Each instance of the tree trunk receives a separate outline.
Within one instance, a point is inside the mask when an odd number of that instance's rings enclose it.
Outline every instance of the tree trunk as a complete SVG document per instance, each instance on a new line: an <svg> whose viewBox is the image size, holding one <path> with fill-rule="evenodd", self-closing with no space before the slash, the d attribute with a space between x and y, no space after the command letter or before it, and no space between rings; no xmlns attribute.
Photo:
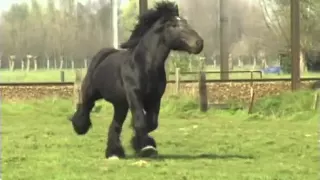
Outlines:
<svg viewBox="0 0 320 180"><path fill-rule="evenodd" d="M23 72L24 68L24 61L25 60L21 59L21 69Z"/></svg>
<svg viewBox="0 0 320 180"><path fill-rule="evenodd" d="M61 58L60 56L60 65L59 69L62 70L64 61L62 56Z"/></svg>
<svg viewBox="0 0 320 180"><path fill-rule="evenodd" d="M29 72L30 68L30 58L27 58L27 60L26 71Z"/></svg>
<svg viewBox="0 0 320 180"><path fill-rule="evenodd" d="M47 70L51 69L50 68L50 60L51 59L47 58L47 64L46 62Z"/></svg>
<svg viewBox="0 0 320 180"><path fill-rule="evenodd" d="M300 51L300 73L301 75L306 71L305 60L304 52L302 51Z"/></svg>
<svg viewBox="0 0 320 180"><path fill-rule="evenodd" d="M84 67L86 70L88 66L88 62L86 58L84 60Z"/></svg>
<svg viewBox="0 0 320 180"><path fill-rule="evenodd" d="M190 58L189 61L189 71L192 72L192 58Z"/></svg>
<svg viewBox="0 0 320 180"><path fill-rule="evenodd" d="M11 67L10 71L13 71L15 66L15 61L13 60L11 60Z"/></svg>
<svg viewBox="0 0 320 180"><path fill-rule="evenodd" d="M57 69L57 61L55 57L54 60L54 69Z"/></svg>
<svg viewBox="0 0 320 180"><path fill-rule="evenodd" d="M229 54L228 58L229 64L229 69L232 70L233 70L233 63L232 54Z"/></svg>
<svg viewBox="0 0 320 180"><path fill-rule="evenodd" d="M14 59L15 61L15 56L13 55L8 58L9 62L9 70L12 71L14 70L15 63Z"/></svg>
<svg viewBox="0 0 320 180"><path fill-rule="evenodd" d="M37 71L37 59L34 59L34 71Z"/></svg>
<svg viewBox="0 0 320 180"><path fill-rule="evenodd" d="M240 55L238 58L238 67L241 68L243 67L243 65Z"/></svg>
<svg viewBox="0 0 320 180"><path fill-rule="evenodd" d="M253 56L253 65L252 69L255 69L256 67L256 56Z"/></svg>
<svg viewBox="0 0 320 180"><path fill-rule="evenodd" d="M266 60L265 56L264 58L263 56L261 62L263 63L261 65L264 70L267 66L268 67Z"/></svg>

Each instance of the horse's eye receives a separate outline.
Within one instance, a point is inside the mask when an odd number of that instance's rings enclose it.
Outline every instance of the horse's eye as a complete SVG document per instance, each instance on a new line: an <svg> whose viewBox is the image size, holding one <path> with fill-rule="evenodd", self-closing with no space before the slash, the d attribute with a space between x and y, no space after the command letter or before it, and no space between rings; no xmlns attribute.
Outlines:
<svg viewBox="0 0 320 180"><path fill-rule="evenodd" d="M173 21L172 23L171 21L171 26L174 27L178 27L179 26L179 22L175 21Z"/></svg>

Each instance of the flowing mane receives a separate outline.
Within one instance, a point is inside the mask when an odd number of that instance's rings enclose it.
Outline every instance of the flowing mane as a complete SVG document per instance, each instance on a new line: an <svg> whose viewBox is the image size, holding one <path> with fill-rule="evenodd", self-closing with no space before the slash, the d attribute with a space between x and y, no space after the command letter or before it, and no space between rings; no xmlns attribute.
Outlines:
<svg viewBox="0 0 320 180"><path fill-rule="evenodd" d="M137 23L132 31L131 35L127 41L123 43L121 43L120 47L126 49L132 49L136 47L140 40L151 27L156 22L161 18L170 18L174 16L179 16L179 12L178 7L174 2L164 1L166 2L160 2L156 3L155 8L147 10L148 11L138 17L138 23Z"/></svg>

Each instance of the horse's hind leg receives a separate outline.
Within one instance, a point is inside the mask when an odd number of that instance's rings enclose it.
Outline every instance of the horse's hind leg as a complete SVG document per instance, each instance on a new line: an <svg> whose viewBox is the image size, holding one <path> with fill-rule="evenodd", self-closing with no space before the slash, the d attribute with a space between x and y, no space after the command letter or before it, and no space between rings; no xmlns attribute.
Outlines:
<svg viewBox="0 0 320 180"><path fill-rule="evenodd" d="M123 148L121 144L120 136L122 129L123 124L126 118L128 111L128 105L126 104L113 104L114 110L113 120L112 121L109 127L108 138L107 142L106 155L105 153L106 158L114 157L118 157L122 158L125 157L125 153Z"/></svg>
<svg viewBox="0 0 320 180"><path fill-rule="evenodd" d="M86 134L91 126L90 113L95 104L95 101L100 97L98 93L94 93L93 91L88 91L84 93L83 100L81 104L78 104L77 110L76 111L71 119L74 130L78 135L82 135Z"/></svg>

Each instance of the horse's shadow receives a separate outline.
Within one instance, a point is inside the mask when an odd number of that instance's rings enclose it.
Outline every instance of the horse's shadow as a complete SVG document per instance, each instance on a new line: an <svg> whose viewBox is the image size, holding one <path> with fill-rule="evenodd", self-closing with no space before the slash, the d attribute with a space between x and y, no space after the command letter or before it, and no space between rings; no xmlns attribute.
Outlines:
<svg viewBox="0 0 320 180"><path fill-rule="evenodd" d="M144 159L161 160L165 160L169 159L176 160L190 160L207 159L246 159L255 159L255 157L250 155L246 155L230 154L203 154L197 155L179 154L159 154L157 157L147 158ZM142 159L139 157L135 156L131 155L133 156L127 156L127 159Z"/></svg>

